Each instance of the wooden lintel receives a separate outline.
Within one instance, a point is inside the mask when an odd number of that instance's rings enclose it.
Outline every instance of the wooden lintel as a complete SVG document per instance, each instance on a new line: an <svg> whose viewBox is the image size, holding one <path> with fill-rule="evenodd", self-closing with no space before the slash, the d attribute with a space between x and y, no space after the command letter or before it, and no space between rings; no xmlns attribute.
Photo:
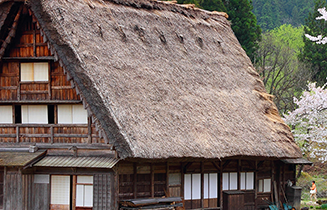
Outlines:
<svg viewBox="0 0 327 210"><path fill-rule="evenodd" d="M105 144L98 145L100 144L91 144L73 143L56 143L52 144L46 143L36 143L36 146L41 149L48 149L55 148L62 149L67 148L67 149L73 146L76 146L77 149L111 149L112 147L112 145L107 144L103 145Z"/></svg>
<svg viewBox="0 0 327 210"><path fill-rule="evenodd" d="M79 100L60 100L62 101L56 100L32 100L16 101L6 101L0 100L0 104L79 104L83 101ZM20 89L19 87L18 91Z"/></svg>
<svg viewBox="0 0 327 210"><path fill-rule="evenodd" d="M54 56L44 56L40 57L3 57L2 60L20 60L20 61L22 60L27 61L32 60L36 60L40 61L45 60L43 61L55 60Z"/></svg>
<svg viewBox="0 0 327 210"><path fill-rule="evenodd" d="M259 168L263 165L264 161L260 161L257 165L257 168Z"/></svg>

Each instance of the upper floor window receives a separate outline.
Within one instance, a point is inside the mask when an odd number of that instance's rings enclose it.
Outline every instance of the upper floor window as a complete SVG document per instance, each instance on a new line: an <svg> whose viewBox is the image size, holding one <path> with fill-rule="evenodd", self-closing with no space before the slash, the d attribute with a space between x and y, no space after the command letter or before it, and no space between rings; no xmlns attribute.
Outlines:
<svg viewBox="0 0 327 210"><path fill-rule="evenodd" d="M88 121L87 116L87 112L83 107L83 105L58 105L58 124L87 124Z"/></svg>
<svg viewBox="0 0 327 210"><path fill-rule="evenodd" d="M35 63L21 63L20 66L20 77L22 82L41 81L48 81L49 79L49 66L47 62L39 62Z"/></svg>
<svg viewBox="0 0 327 210"><path fill-rule="evenodd" d="M0 123L3 124L13 123L13 115L12 106L7 106L8 105L4 106L0 106Z"/></svg>
<svg viewBox="0 0 327 210"><path fill-rule="evenodd" d="M21 106L22 112L21 110L22 116L22 123L31 124L35 123L36 124L48 124L48 106L46 105L23 105Z"/></svg>

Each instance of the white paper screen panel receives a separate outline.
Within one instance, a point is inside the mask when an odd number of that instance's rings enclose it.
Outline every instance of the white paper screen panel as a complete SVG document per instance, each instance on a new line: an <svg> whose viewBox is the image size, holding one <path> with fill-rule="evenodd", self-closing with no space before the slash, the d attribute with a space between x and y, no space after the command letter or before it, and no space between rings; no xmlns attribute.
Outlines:
<svg viewBox="0 0 327 210"><path fill-rule="evenodd" d="M71 124L72 122L72 109L71 105L58 105L58 123L61 124Z"/></svg>
<svg viewBox="0 0 327 210"><path fill-rule="evenodd" d="M191 174L185 174L184 177L184 199L187 200L191 200L192 198L192 191L191 193L192 185L191 181L192 179Z"/></svg>
<svg viewBox="0 0 327 210"><path fill-rule="evenodd" d="M201 174L192 174L192 199L201 199Z"/></svg>
<svg viewBox="0 0 327 210"><path fill-rule="evenodd" d="M58 105L58 123L61 124L87 124L87 112L83 107L83 105Z"/></svg>
<svg viewBox="0 0 327 210"><path fill-rule="evenodd" d="M77 183L89 184L93 184L93 176L77 176Z"/></svg>
<svg viewBox="0 0 327 210"><path fill-rule="evenodd" d="M51 176L51 204L58 204L69 205L70 203L70 176L60 176L55 175Z"/></svg>
<svg viewBox="0 0 327 210"><path fill-rule="evenodd" d="M33 67L33 63L21 63L21 81L33 81L34 79Z"/></svg>
<svg viewBox="0 0 327 210"><path fill-rule="evenodd" d="M48 63L34 63L34 81L48 81L48 77L49 73L48 68Z"/></svg>
<svg viewBox="0 0 327 210"><path fill-rule="evenodd" d="M263 192L271 192L271 179L264 179L264 184L263 182L264 187Z"/></svg>
<svg viewBox="0 0 327 210"><path fill-rule="evenodd" d="M231 173L230 174L230 189L228 190L237 190L237 173L235 172Z"/></svg>
<svg viewBox="0 0 327 210"><path fill-rule="evenodd" d="M22 108L22 123L31 124L47 124L48 122L48 110L47 105L23 105Z"/></svg>
<svg viewBox="0 0 327 210"><path fill-rule="evenodd" d="M218 178L217 174L215 173L210 173L209 176L209 198L217 198L218 182L217 178Z"/></svg>
<svg viewBox="0 0 327 210"><path fill-rule="evenodd" d="M86 124L87 122L87 112L84 108L83 105L74 105L72 106L73 112L73 123L76 124Z"/></svg>
<svg viewBox="0 0 327 210"><path fill-rule="evenodd" d="M223 183L223 190L228 190L229 188L229 173L223 173L222 181Z"/></svg>
<svg viewBox="0 0 327 210"><path fill-rule="evenodd" d="M84 205L86 207L92 207L93 205L93 185L85 185L85 190Z"/></svg>
<svg viewBox="0 0 327 210"><path fill-rule="evenodd" d="M21 81L48 81L49 79L49 72L48 63L46 62L43 62L39 63L21 63Z"/></svg>
<svg viewBox="0 0 327 210"><path fill-rule="evenodd" d="M245 172L241 172L240 176L241 175L240 179L241 177L241 187L240 188L241 190L245 190L246 188L246 173Z"/></svg>
<svg viewBox="0 0 327 210"><path fill-rule="evenodd" d="M93 185L76 185L76 206L81 207L92 207L93 205Z"/></svg>
<svg viewBox="0 0 327 210"><path fill-rule="evenodd" d="M254 172L247 172L246 175L246 190L253 190L254 188Z"/></svg>
<svg viewBox="0 0 327 210"><path fill-rule="evenodd" d="M208 199L209 197L209 174L204 174L204 199Z"/></svg>
<svg viewBox="0 0 327 210"><path fill-rule="evenodd" d="M259 180L259 184L258 189L259 187L258 191L260 192L263 192L263 180Z"/></svg>
<svg viewBox="0 0 327 210"><path fill-rule="evenodd" d="M13 123L13 119L12 106L0 106L0 123L4 124L5 123Z"/></svg>
<svg viewBox="0 0 327 210"><path fill-rule="evenodd" d="M76 206L83 207L84 205L84 185L76 185Z"/></svg>

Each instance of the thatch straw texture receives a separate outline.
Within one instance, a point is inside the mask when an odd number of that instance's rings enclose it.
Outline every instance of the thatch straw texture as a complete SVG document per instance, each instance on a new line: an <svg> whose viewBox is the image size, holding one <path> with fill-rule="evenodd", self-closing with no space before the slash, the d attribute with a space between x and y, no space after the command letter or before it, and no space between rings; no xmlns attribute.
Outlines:
<svg viewBox="0 0 327 210"><path fill-rule="evenodd" d="M281 119L277 110L249 59L235 37L228 21L223 13L212 13L192 8L162 2L142 0L114 0L110 1L74 0L29 0L28 3L37 19L43 32L65 68L79 88L89 108L99 121L109 141L119 153L120 157L145 158L191 157L198 158L223 158L233 156L247 156L281 158L294 158L302 156L295 143L289 128Z"/></svg>

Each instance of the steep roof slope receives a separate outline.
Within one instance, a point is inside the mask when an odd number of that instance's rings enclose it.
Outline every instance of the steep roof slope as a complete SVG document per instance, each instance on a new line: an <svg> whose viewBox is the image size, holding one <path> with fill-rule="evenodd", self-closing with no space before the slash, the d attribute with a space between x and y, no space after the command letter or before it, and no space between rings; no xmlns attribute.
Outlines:
<svg viewBox="0 0 327 210"><path fill-rule="evenodd" d="M37 19L43 32L56 56L77 85L86 103L87 108L95 115L109 142L113 144L121 157L148 158L191 157L200 158L222 158L232 156L249 156L286 158L294 158L302 156L289 129L280 118L277 110L249 59L235 37L229 23L222 13L212 13L200 10L162 2L142 0L114 0L110 1L72 0L29 0L28 3Z"/></svg>

